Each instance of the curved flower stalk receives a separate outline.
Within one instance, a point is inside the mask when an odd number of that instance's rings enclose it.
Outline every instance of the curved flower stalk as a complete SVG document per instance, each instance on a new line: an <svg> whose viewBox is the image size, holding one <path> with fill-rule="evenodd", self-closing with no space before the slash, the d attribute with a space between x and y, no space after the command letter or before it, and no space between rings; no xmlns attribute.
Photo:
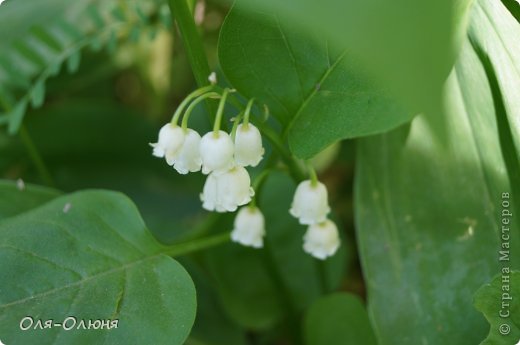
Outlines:
<svg viewBox="0 0 520 345"><path fill-rule="evenodd" d="M160 158L166 158L167 164L174 166L178 156L184 151L183 157L187 159L186 154L193 156L187 153L192 151L191 149L195 140L193 134L189 135L191 136L188 146L182 150L186 137L186 127L181 128L177 124L182 113L188 104L194 99L208 93L211 90L212 86L206 87L194 91L183 100L175 112L170 123L166 124L160 129L157 143L149 143L153 148L153 155ZM184 166L180 171L185 171ZM190 162L191 167L193 162Z"/></svg>

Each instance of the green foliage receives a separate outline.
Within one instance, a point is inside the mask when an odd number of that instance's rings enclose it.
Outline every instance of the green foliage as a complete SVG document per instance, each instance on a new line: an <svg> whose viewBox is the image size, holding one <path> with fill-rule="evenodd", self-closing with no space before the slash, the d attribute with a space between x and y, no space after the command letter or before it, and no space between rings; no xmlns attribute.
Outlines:
<svg viewBox="0 0 520 345"><path fill-rule="evenodd" d="M361 344L366 345L376 345L377 342L373 332L364 306L358 296L345 293L337 293L320 298L314 303L307 312L304 325L305 345L357 345Z"/></svg>
<svg viewBox="0 0 520 345"><path fill-rule="evenodd" d="M379 80L414 113L426 110L439 110L441 98L441 89L454 61L466 28L466 19L472 0L440 0L436 1L422 0L400 0L388 2L369 0L326 0L322 1L298 0L279 1L275 0L256 1L252 0L236 0L241 7L249 10L252 16L259 18L274 13L279 17L281 23L295 31L320 38L320 43L329 42L332 47L347 49L349 55L362 64L364 70ZM279 36L263 35L259 29L257 36L249 36L250 44L265 44L272 39L278 40ZM268 63L272 69L279 63L277 51L273 51L272 61L270 54L264 55L264 63ZM304 64L300 66L307 69L310 65ZM236 29L233 34L240 35ZM240 52L241 48L237 45L236 49Z"/></svg>
<svg viewBox="0 0 520 345"><path fill-rule="evenodd" d="M503 293L500 277L485 285L500 269L500 195L509 191L513 214L518 214L520 191L520 59L518 6L509 1L463 0L398 0L386 3L372 0L276 1L237 0L222 25L227 9L211 2L184 1L50 0L44 2L7 0L0 8L0 121L8 130L0 133L0 173L3 177L41 183L49 174L62 191L0 180L0 339L7 344L134 344L240 345L455 344L490 344L512 344L519 338L518 271L511 274L511 335L500 337L497 310ZM257 204L266 217L265 248L253 250L228 241L234 215L205 215L198 197L205 177L200 174L178 175L163 161L152 157L148 142L154 141L175 104L197 85L207 84L212 68L220 74L215 55L219 29L218 55L225 78L219 78L219 93L228 81L237 91L232 102L256 97L253 119L265 136L267 162L251 171L254 178L268 165L270 173L257 191ZM313 161L326 161L319 177L328 185L333 216L341 232L342 246L337 254L322 263L302 251L304 229L288 212L297 181L307 177L299 158L310 158L344 137L358 152L341 161L335 148ZM19 321L26 315L59 322L71 314L80 319L119 318L119 329L63 332L58 328L20 332ZM216 103L196 110L189 125L201 133L208 130ZM519 223L511 223L511 256L520 251ZM151 45L141 39L155 37L161 24L173 31ZM90 187L117 189L128 195L133 202L120 194L97 190L63 194ZM260 124L258 112L265 102L273 116ZM153 74L162 78L161 91L151 82ZM345 291L368 297L368 315L361 299ZM356 233L349 222L354 203ZM134 202L151 228L148 232ZM221 246L198 254L193 252L217 245ZM354 201L351 182L355 164Z"/></svg>
<svg viewBox="0 0 520 345"><path fill-rule="evenodd" d="M91 187L116 189L125 193L136 203L150 229L161 241L170 242L187 234L202 213L198 194L203 182L202 176L182 176L172 173L171 168L151 156L149 146L142 144L154 140L157 133L153 124L142 117L138 111L98 97L96 102L86 99L71 98L58 104L33 111L31 116L26 119L25 125L40 153L45 159L57 185L64 191L72 191ZM0 169L6 170L13 166L23 170L25 179L43 182L31 166L22 143L0 134ZM96 90L103 94L107 93L106 88L96 86ZM85 70L86 75L93 72Z"/></svg>
<svg viewBox="0 0 520 345"><path fill-rule="evenodd" d="M497 276L489 283L484 285L476 292L474 304L477 309L482 312L490 324L490 330L487 338L480 345L515 345L520 338L520 302L517 300L520 295L520 271L509 271ZM503 307L503 302L508 305ZM506 277L505 282L503 277Z"/></svg>
<svg viewBox="0 0 520 345"><path fill-rule="evenodd" d="M0 204L0 220L22 213L40 205L60 195L60 192L48 188L31 185L26 185L20 181L18 187L15 183L4 181L0 181L0 189L1 193Z"/></svg>
<svg viewBox="0 0 520 345"><path fill-rule="evenodd" d="M508 37L510 32L489 25L519 28L500 2L479 1L472 11L470 36L465 42L458 60L448 80L445 93L446 107L444 114L428 114L419 116L409 125L390 133L359 140L356 179L356 198L357 230L360 246L360 253L368 285L369 309L381 344L418 344L424 339L432 343L476 344L484 337L486 332L485 321L472 307L471 294L500 269L497 254L500 247L499 207L502 193L513 191L502 154L506 148L500 146L494 98L485 70L474 48L490 49L489 45L503 33ZM504 71L497 74L501 91L506 95L516 88L518 79L506 75L518 71L518 60L498 58L519 53L518 45L496 45L492 53L494 69ZM511 253L520 251L520 233L517 223L511 227ZM504 96L508 116L517 117L516 98ZM511 121L511 131L518 133ZM395 338L396 332L407 336ZM460 315L464 315L464 322L460 322Z"/></svg>
<svg viewBox="0 0 520 345"><path fill-rule="evenodd" d="M120 2L113 0L101 3L95 0L84 0L73 2L62 0L53 0L48 9L36 1L22 2L11 1L2 6L0 13L0 27L3 31L16 34L7 36L0 44L2 55L0 59L0 108L5 112L2 116L8 124L8 130L11 135L18 132L29 104L34 108L38 108L43 104L45 97L45 84L48 79L58 73L62 65L66 64L69 73L75 73L79 66L82 48L90 46L100 50L105 44L109 52L114 53L118 38L126 36L135 28L152 28L148 18L161 10L159 2L154 0L142 2L133 1L123 6ZM16 25L16 31L12 27L15 20L21 20ZM30 2L31 8L27 7Z"/></svg>
<svg viewBox="0 0 520 345"><path fill-rule="evenodd" d="M242 8L239 0L227 17L222 29L219 44L220 63L227 78L238 91L248 97L256 97L263 103L267 104L271 113L282 123L288 136L291 150L295 155L308 159L339 139L357 137L381 132L395 127L409 120L414 115L400 106L389 96L389 92L378 87L363 74L359 64L349 50L330 47L330 43L317 35L311 36L306 32L299 31L278 18L273 12L265 13L249 13Z"/></svg>
<svg viewBox="0 0 520 345"><path fill-rule="evenodd" d="M8 343L39 344L90 344L103 342L109 344L131 343L180 344L187 338L195 317L196 300L193 283L185 270L174 260L163 254L167 249L156 242L147 230L134 205L125 197L118 193L99 191L86 191L59 197L22 215L8 219L0 223L2 264L0 268L0 275L3 285L0 295L0 313L2 340ZM110 329L64 331L60 327L48 329L44 332L33 329L21 332L19 325L24 316L31 316L35 319L61 321L70 315L79 319L121 319L116 329Z"/></svg>

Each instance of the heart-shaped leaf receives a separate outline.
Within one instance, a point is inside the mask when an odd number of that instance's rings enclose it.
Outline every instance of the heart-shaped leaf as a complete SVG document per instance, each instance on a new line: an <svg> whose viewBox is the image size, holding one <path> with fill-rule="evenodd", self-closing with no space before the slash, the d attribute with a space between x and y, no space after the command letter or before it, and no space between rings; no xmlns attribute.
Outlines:
<svg viewBox="0 0 520 345"><path fill-rule="evenodd" d="M118 193L102 191L85 191L56 198L40 207L0 222L0 329L1 340L8 344L131 344L182 344L188 335L194 320L196 303L194 286L189 276L179 263L164 254L166 249L157 242L147 230L136 208L129 199ZM49 320L52 327L42 330L37 326ZM118 322L117 328L108 328L116 318Z"/></svg>
<svg viewBox="0 0 520 345"><path fill-rule="evenodd" d="M337 140L382 132L395 127L409 120L413 115L391 99L388 92L376 86L362 71L359 64L348 50L339 50L329 46L328 40L298 30L279 19L275 13L252 13L242 10L239 0L229 13L221 30L219 45L220 62L225 75L236 89L247 97L255 97L268 106L271 113L284 125L292 152L302 158L309 158Z"/></svg>

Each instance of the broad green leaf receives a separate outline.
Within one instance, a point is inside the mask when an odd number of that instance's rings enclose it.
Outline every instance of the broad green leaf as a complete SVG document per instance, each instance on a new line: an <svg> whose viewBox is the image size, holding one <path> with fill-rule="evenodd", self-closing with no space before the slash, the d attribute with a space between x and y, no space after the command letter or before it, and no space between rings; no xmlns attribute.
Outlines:
<svg viewBox="0 0 520 345"><path fill-rule="evenodd" d="M27 185L21 181L17 183L12 181L0 180L0 221L31 209L40 205L60 195L58 191L52 189L31 185Z"/></svg>
<svg viewBox="0 0 520 345"><path fill-rule="evenodd" d="M359 297L346 293L337 293L331 295L325 296L319 299L310 307L305 316L304 331L304 339L306 345L357 345L361 344L366 345L376 345L377 343L369 321L367 313Z"/></svg>
<svg viewBox="0 0 520 345"><path fill-rule="evenodd" d="M378 79L415 112L439 108L441 89L453 63L466 29L467 16L472 0L440 0L436 1L422 0L398 0L389 2L374 0L326 0L322 1L300 0L288 0L284 1L272 0L259 1L251 0L236 0L236 4L249 11L252 16L260 17L268 13L275 13L283 26L290 27L295 31L305 33L320 37L321 42L329 42L331 47L346 48L350 57L355 57L367 72ZM279 37L271 35L260 26L253 36L248 34L249 44L264 44L272 40L279 41ZM261 59L275 70L280 60L274 49L272 55L267 50L264 55L253 60ZM298 62L298 51L287 35L288 46L296 53L294 61ZM249 49L247 45L238 44L233 47L239 55L241 51ZM300 67L313 69L314 60ZM272 71L266 70L264 77L269 77ZM239 35L241 30L235 29L234 34ZM256 20L250 26L256 25Z"/></svg>
<svg viewBox="0 0 520 345"><path fill-rule="evenodd" d="M329 42L318 35L299 31L286 23L274 13L247 13L240 5L240 1L231 9L221 30L219 45L219 55L222 68L227 78L236 89L247 97L254 97L268 105L270 112L283 124L288 135L291 149L298 157L309 158L339 139L356 137L381 132L395 127L409 120L414 115L397 104L391 97L389 93L379 88L361 71L360 66L349 50L333 48L329 47Z"/></svg>
<svg viewBox="0 0 520 345"><path fill-rule="evenodd" d="M274 173L268 177L261 193L259 205L266 219L266 230L265 249L252 249L233 243L217 248L208 253L207 262L216 278L218 288L224 307L237 323L249 328L262 329L271 326L286 316L297 317L296 313L303 310L317 298L329 290L337 288L343 275L345 265L347 260L348 242L343 240L342 247L335 256L322 263L303 252L303 237L305 230L288 212L295 188L294 183L286 176L279 173ZM321 281L320 270L324 277L325 281Z"/></svg>
<svg viewBox="0 0 520 345"><path fill-rule="evenodd" d="M479 56L490 60L487 69L493 69L487 71L488 79L496 79L496 86L494 80L490 80L492 91L500 104L495 104L499 126L499 130L502 142L502 148L512 184L517 185L515 190L513 185L514 192L520 193L520 96L520 46L517 41L520 36L520 23L512 17L506 8L499 3L482 1L478 1L475 5L468 33L471 40L481 55L485 54L485 57ZM517 210L520 210L520 204L516 204ZM504 141L504 137L510 140Z"/></svg>
<svg viewBox="0 0 520 345"><path fill-rule="evenodd" d="M189 276L179 263L164 254L165 249L148 232L137 210L130 200L118 193L103 191L86 191L59 197L37 208L4 221L0 223L0 278L2 282L0 293L0 333L5 344L129 344L182 344L188 335L195 317L196 300L194 286ZM32 329L22 332L19 326L21 319L27 316L43 320L51 319L59 323L71 315L79 320L100 319L119 319L118 328L109 329L87 330L77 329L66 331L59 326L43 331Z"/></svg>
<svg viewBox="0 0 520 345"><path fill-rule="evenodd" d="M497 276L489 283L482 286L475 294L475 307L482 312L490 324L490 328L488 336L480 345L516 345L520 339L520 272L505 269L501 274Z"/></svg>
<svg viewBox="0 0 520 345"><path fill-rule="evenodd" d="M493 96L486 73L473 47L489 43L487 36L471 36L472 43L467 39L446 86L445 95L446 111L442 114L421 115L409 125L387 134L359 140L355 196L357 229L362 264L368 286L369 312L381 345L397 344L401 345L427 343L468 345L478 343L484 338L487 331L485 320L472 307L471 297L475 290L499 271L498 251L501 247L501 227L502 197L512 198L514 189L510 182L499 139ZM482 34L495 35L494 29L486 24L486 20L511 24L511 19L500 2L480 1L473 9L471 28L479 27ZM511 253L520 252L520 232L517 223L511 226ZM513 75L518 69L518 61L502 60L499 69L509 69ZM500 52L493 52L495 57L519 49L518 45L499 46ZM516 81L498 74L501 88L514 87ZM514 109L514 105L506 97L507 109ZM460 322L462 314L465 322Z"/></svg>

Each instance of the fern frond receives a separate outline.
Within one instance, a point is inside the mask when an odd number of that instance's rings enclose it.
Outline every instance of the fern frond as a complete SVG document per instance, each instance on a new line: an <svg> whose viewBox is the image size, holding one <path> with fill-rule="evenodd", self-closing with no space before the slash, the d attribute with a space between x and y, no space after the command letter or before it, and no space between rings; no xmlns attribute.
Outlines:
<svg viewBox="0 0 520 345"><path fill-rule="evenodd" d="M171 23L164 20L164 12L169 10L165 4L156 0L127 1L123 2L114 0L105 1L81 0L81 6L74 2L64 4L63 6L76 6L69 11L65 8L60 15L51 22L34 26L2 51L0 58L0 106L5 110L0 116L0 125L7 125L10 135L18 132L28 107L38 108L44 103L46 82L49 78L58 74L65 63L68 73L75 73L79 68L82 50L88 47L96 51L104 47L111 53L116 51L119 40L125 38L136 41L145 30L155 31L157 26ZM5 24L0 22L0 28Z"/></svg>

